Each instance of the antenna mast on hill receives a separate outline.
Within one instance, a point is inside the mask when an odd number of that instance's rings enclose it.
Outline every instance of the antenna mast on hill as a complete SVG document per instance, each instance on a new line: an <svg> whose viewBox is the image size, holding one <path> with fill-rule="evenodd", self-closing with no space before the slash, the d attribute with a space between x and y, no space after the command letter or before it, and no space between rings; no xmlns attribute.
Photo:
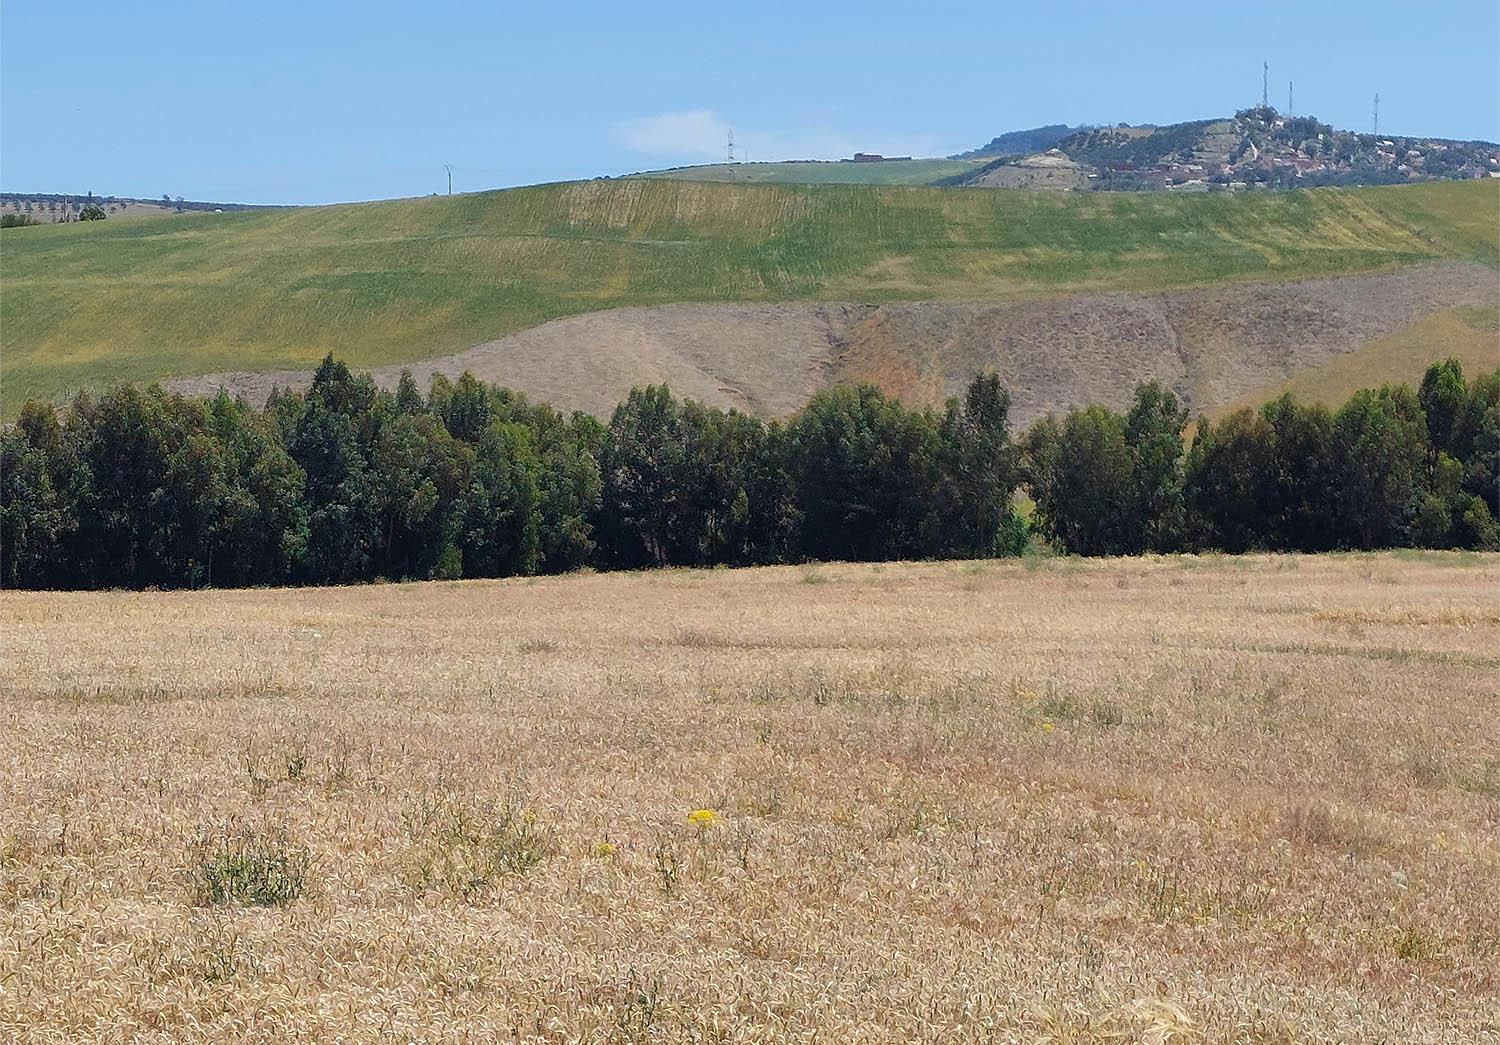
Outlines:
<svg viewBox="0 0 1500 1045"><path fill-rule="evenodd" d="M1293 82L1289 80L1288 87L1288 99L1287 116L1294 114L1294 106L1293 102L1294 98L1293 89Z"/></svg>
<svg viewBox="0 0 1500 1045"><path fill-rule="evenodd" d="M735 148L732 128L728 132L726 153L727 151L727 162L731 164L735 162Z"/></svg>
<svg viewBox="0 0 1500 1045"><path fill-rule="evenodd" d="M1263 85L1262 108L1268 107L1268 62L1263 62Z"/></svg>
<svg viewBox="0 0 1500 1045"><path fill-rule="evenodd" d="M1379 104L1380 98L1378 92L1374 96L1372 112L1372 133L1378 136L1379 116Z"/></svg>

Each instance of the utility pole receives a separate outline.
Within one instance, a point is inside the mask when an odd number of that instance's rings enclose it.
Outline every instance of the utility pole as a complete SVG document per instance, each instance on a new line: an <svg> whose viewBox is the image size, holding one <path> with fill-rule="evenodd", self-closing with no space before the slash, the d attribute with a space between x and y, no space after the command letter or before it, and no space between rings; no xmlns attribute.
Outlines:
<svg viewBox="0 0 1500 1045"><path fill-rule="evenodd" d="M1294 114L1294 105L1293 82L1289 80L1288 87L1288 100L1287 115L1289 116Z"/></svg>
<svg viewBox="0 0 1500 1045"><path fill-rule="evenodd" d="M727 162L731 164L735 163L734 141L732 128L728 131L727 144Z"/></svg>
<svg viewBox="0 0 1500 1045"><path fill-rule="evenodd" d="M1372 133L1378 137L1379 115L1379 107L1380 97L1378 91L1374 96L1372 112Z"/></svg>
<svg viewBox="0 0 1500 1045"><path fill-rule="evenodd" d="M1263 62L1263 83L1262 108L1268 108L1268 62Z"/></svg>
<svg viewBox="0 0 1500 1045"><path fill-rule="evenodd" d="M448 188L448 195L452 196L452 183L453 165L445 163L443 166L447 174Z"/></svg>

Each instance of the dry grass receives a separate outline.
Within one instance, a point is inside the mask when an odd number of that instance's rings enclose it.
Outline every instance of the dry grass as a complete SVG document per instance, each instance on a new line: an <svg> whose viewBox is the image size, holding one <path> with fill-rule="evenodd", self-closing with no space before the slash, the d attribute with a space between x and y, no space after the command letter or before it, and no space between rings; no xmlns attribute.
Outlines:
<svg viewBox="0 0 1500 1045"><path fill-rule="evenodd" d="M1500 558L1409 554L783 568L293 591L0 596L0 1040L720 1041L1493 1041L1500 1037L1500 763Z"/></svg>
<svg viewBox="0 0 1500 1045"><path fill-rule="evenodd" d="M1371 340L1355 350L1334 356L1320 365L1308 367L1286 381L1263 387L1207 411L1212 417L1219 418L1243 407L1255 408L1288 392L1305 402L1320 402L1335 410L1360 389L1401 381L1418 388L1427 366L1443 358L1457 358L1470 376L1500 367L1500 309L1493 305L1448 308L1420 318L1405 328Z"/></svg>

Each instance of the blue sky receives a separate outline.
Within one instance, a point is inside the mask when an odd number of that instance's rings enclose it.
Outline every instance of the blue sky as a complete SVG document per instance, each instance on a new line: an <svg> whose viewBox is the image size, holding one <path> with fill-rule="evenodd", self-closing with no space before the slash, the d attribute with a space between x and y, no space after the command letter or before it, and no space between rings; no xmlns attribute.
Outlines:
<svg viewBox="0 0 1500 1045"><path fill-rule="evenodd" d="M1342 127L1369 128L1372 94L1381 94L1381 127L1390 131L1500 140L1500 6L1495 0L1419 4L1386 2L1017 4L865 0L859 3L652 4L342 3L65 3L7 0L0 10L0 187L12 191L58 191L267 203L314 203L414 195L445 189L444 162L453 164L457 191L626 172L718 158L729 127L753 160L846 155L854 150L935 155L977 146L1002 131L1049 123L1164 122L1224 114L1259 100L1261 61L1270 61L1273 104L1284 107L1288 79L1295 80L1296 107Z"/></svg>

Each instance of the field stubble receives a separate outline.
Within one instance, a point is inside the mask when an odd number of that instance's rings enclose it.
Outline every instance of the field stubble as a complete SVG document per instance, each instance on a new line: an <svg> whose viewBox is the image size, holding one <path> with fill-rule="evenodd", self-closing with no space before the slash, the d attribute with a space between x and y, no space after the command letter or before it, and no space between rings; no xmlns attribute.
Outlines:
<svg viewBox="0 0 1500 1045"><path fill-rule="evenodd" d="M1495 1040L1500 1033L1500 755L1495 741L1500 680L1500 558L1411 553L1373 556L1208 558L773 568L313 590L184 593L4 594L0 630L0 1035L30 1040L753 1041Z"/></svg>

